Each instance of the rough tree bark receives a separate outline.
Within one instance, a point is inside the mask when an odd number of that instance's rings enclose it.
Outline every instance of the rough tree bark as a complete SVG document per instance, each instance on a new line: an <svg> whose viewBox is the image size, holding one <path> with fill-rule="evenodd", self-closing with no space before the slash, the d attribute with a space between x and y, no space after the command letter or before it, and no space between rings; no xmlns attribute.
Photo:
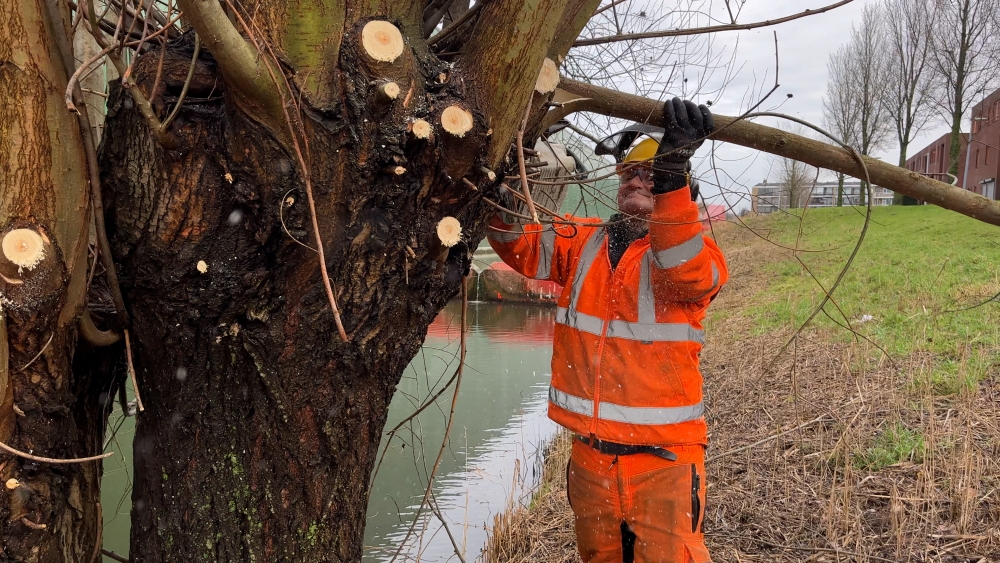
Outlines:
<svg viewBox="0 0 1000 563"><path fill-rule="evenodd" d="M361 558L366 490L389 403L402 371L418 350L431 319L458 290L492 210L480 199L501 189L482 170L506 170L511 139L519 125L544 59L561 40L563 56L579 30L565 30L564 12L582 27L596 0L495 1L486 5L462 57L450 64L430 53L421 33L421 2L341 2L314 0L245 2L230 24L215 1L189 0L179 2L204 44L185 103L169 130L172 149L159 144L123 90L112 95L101 159L107 221L133 329L135 362L146 410L137 417L131 553L132 561L357 561ZM162 119L176 102L193 54L193 31L167 49L161 92L152 92L159 54L139 57L133 79ZM320 275L307 187L311 188L331 281L349 342L341 342ZM373 58L364 28L372 21L389 22L402 33L402 52ZM456 216L465 230L464 241L448 249L437 238L435 226L445 216ZM322 26L295 25L292 4L325 14ZM416 119L432 126L428 139L412 134ZM386 80L399 85L398 97L385 96ZM369 37L389 47L396 40L385 33Z"/></svg>
<svg viewBox="0 0 1000 563"><path fill-rule="evenodd" d="M89 200L88 168L78 119L66 111L63 99L68 78L65 55L53 37L66 32L66 13L56 13L54 20L39 1L13 0L0 7L0 269L0 443L37 456L60 459L88 457L101 452L108 393L114 381L100 379L89 369L73 370L74 353L78 348L76 323L83 309L87 283ZM54 464L13 454L5 448L0 454L0 561L94 561L99 557L101 514L99 501L100 463Z"/></svg>

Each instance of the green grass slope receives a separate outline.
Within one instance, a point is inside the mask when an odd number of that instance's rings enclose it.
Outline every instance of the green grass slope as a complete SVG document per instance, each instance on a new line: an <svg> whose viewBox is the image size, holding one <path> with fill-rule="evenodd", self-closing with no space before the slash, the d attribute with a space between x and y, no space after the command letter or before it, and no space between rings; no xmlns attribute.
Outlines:
<svg viewBox="0 0 1000 563"><path fill-rule="evenodd" d="M833 338L854 339L855 335L841 327L849 325L894 357L927 351L939 361L936 375L944 386L975 382L1000 360L1000 228L933 206L875 208L859 252L824 311L814 319L813 325L832 332ZM810 315L843 270L860 237L865 221L863 208L828 208L756 218L747 225L775 245L802 250L798 252L784 251L784 258L760 265L768 282L758 291L746 310L754 321L751 330L758 334L789 327L798 328Z"/></svg>

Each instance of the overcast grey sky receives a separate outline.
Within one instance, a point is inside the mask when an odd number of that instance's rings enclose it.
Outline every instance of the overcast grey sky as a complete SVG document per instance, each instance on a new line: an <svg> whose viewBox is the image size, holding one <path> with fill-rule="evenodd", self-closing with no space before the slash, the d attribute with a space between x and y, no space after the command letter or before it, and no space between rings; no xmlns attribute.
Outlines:
<svg viewBox="0 0 1000 563"><path fill-rule="evenodd" d="M741 68L719 98L705 97L695 99L700 104L712 98L714 111L728 115L737 115L773 86L775 62L774 31L778 38L780 88L760 109L772 109L823 126L822 99L826 90L827 74L826 66L829 55L847 40L853 23L860 21L864 5L875 0L856 0L850 4L829 12L774 26L747 31L723 33L714 35L715 48L736 49L735 67ZM771 159L768 155L733 145L719 144L716 150L716 163L722 184L726 189L745 193L747 188L763 180L768 176ZM738 18L741 23L771 19L830 4L833 0L748 0ZM911 144L910 155L949 130L942 121L937 120ZM706 196L718 195L711 163L706 158L697 167ZM894 164L898 158L898 149L875 155ZM737 208L749 206L748 202L738 203L736 198L728 197L729 203ZM759 120L763 124L776 125L775 120ZM698 155L710 153L706 144ZM716 197L711 203L724 203Z"/></svg>

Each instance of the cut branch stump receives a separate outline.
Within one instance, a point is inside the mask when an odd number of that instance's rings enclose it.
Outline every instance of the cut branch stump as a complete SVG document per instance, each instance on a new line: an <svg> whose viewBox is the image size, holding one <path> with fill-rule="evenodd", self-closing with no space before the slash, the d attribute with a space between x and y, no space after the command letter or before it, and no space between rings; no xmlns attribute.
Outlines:
<svg viewBox="0 0 1000 563"><path fill-rule="evenodd" d="M403 52L405 44L401 32L395 25L383 20L371 20L363 27L361 38L362 46L366 54L374 60L381 62L394 62Z"/></svg>

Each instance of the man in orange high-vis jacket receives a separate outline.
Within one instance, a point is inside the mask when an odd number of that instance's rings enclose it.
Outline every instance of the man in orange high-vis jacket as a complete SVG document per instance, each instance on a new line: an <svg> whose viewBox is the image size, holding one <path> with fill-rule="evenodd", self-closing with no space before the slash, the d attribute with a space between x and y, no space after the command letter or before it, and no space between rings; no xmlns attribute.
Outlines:
<svg viewBox="0 0 1000 563"><path fill-rule="evenodd" d="M688 175L691 155L713 129L713 118L707 107L675 99L665 104L665 130L659 142L650 136L637 141L618 168L621 183L617 199L619 212L605 226L597 219L566 217L576 224L506 224L498 213L487 235L493 247L505 262L529 278L554 281L564 286L557 308L548 416L576 434L568 474L568 492L574 512L579 553L586 563L652 562L709 563L702 527L705 502L704 455L707 439L699 356L704 340L702 325L707 307L729 276L722 253L712 239L703 237Z"/></svg>

